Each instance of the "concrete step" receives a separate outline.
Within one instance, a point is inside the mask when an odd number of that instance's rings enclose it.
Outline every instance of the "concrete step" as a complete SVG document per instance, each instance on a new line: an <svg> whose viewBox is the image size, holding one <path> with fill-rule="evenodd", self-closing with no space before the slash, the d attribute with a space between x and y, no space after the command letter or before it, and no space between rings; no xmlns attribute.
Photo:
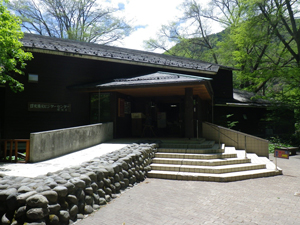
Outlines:
<svg viewBox="0 0 300 225"><path fill-rule="evenodd" d="M275 164L265 157L259 157L255 154L250 153L246 154L245 150L237 150L233 147L227 147L223 144L221 145L206 141L201 144L174 144L172 148L166 146L159 148L151 165L152 170L148 172L148 177L154 178L201 181L209 181L224 182L233 181L278 175L282 174L282 169L275 170ZM171 146L172 146L172 143L167 143Z"/></svg>
<svg viewBox="0 0 300 225"><path fill-rule="evenodd" d="M163 142L158 146L161 148L166 148L183 149L200 149L211 148L215 145L215 141L205 141L201 143L197 143L183 142Z"/></svg>
<svg viewBox="0 0 300 225"><path fill-rule="evenodd" d="M220 153L224 153L225 147L225 146L223 143L220 147L218 144L214 144L212 147L208 148L180 148L162 147L158 148L158 152L173 153L182 153L199 154L211 154Z"/></svg>
<svg viewBox="0 0 300 225"><path fill-rule="evenodd" d="M206 154L197 154L173 153L157 152L155 155L155 157L160 158L173 158L190 159L217 159L232 158L236 158L238 154L234 153L224 153Z"/></svg>
<svg viewBox="0 0 300 225"><path fill-rule="evenodd" d="M153 178L167 179L180 180L207 181L224 182L238 181L241 180L257 178L281 175L282 173L281 169L277 171L268 169L256 169L258 170L241 171L237 172L233 172L220 174L202 173L179 172L175 171L165 171L153 170L148 172L148 177Z"/></svg>
<svg viewBox="0 0 300 225"><path fill-rule="evenodd" d="M210 173L217 174L233 172L243 171L261 169L266 169L266 165L264 164L260 164L248 163L231 165L213 166L202 166L186 165L182 165L162 164L154 164L156 163L151 164L151 170L166 171L189 172L194 173Z"/></svg>
<svg viewBox="0 0 300 225"><path fill-rule="evenodd" d="M249 153L248 152L247 157L251 159L252 162L257 163L262 163L266 164L266 168L269 169L275 169L276 165L275 167L275 164L266 157L260 157L253 153Z"/></svg>
<svg viewBox="0 0 300 225"><path fill-rule="evenodd" d="M224 149L188 149L182 148L184 149L177 148L179 149L167 148L160 148L159 147L158 152L175 153L183 153L200 154L206 154L223 153L224 151Z"/></svg>
<svg viewBox="0 0 300 225"><path fill-rule="evenodd" d="M251 159L246 158L242 159L237 158L223 159L212 159L208 160L202 159L187 159L169 158L154 158L152 162L152 163L163 164L185 165L189 165L208 166L216 166L233 164L250 163L251 163Z"/></svg>
<svg viewBox="0 0 300 225"><path fill-rule="evenodd" d="M204 138L195 139L197 138L191 138L193 139L165 139L161 140L161 143L165 143L165 144L169 143L174 144L178 143L179 144L200 144L206 141L206 139Z"/></svg>

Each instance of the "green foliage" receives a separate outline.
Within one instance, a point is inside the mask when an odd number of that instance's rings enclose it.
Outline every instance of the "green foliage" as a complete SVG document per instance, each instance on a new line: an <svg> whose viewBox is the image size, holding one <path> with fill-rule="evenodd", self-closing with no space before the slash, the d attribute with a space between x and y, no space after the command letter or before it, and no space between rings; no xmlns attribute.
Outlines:
<svg viewBox="0 0 300 225"><path fill-rule="evenodd" d="M274 153L274 151L276 148L285 147L292 147L292 145L286 140L284 140L278 137L272 137L268 140L270 141L269 146L269 153Z"/></svg>
<svg viewBox="0 0 300 225"><path fill-rule="evenodd" d="M147 41L145 41L145 47L149 50L153 50L160 49L165 51L165 54L187 57L195 59L199 59L208 61L212 61L214 63L218 63L218 57L215 51L215 47L218 40L217 35L210 35L210 28L206 18L203 16L206 10L203 8L201 4L194 0L186 0L179 6L183 13L183 16L175 21L161 27L156 39L150 39ZM173 44L178 44L173 48L169 48L170 43ZM201 54L205 52L205 55Z"/></svg>
<svg viewBox="0 0 300 225"><path fill-rule="evenodd" d="M297 62L297 57L290 52L296 53L292 50L297 50L297 43L290 38L294 36L287 27L289 27L293 22L297 22L293 16L287 17L284 12L277 11L276 4L279 6L283 6L285 1L280 2L276 1L270 1L268 4L264 1L259 1L243 0L242 3L247 5L244 15L246 19L241 22L234 27L231 27L231 32L229 38L235 43L236 48L233 52L233 57L236 62L236 67L242 69L236 74L235 81L241 88L245 88L252 91L257 92L264 89L264 95L266 90L269 92L273 92L272 84L282 80L286 77L288 68L298 67ZM280 29L280 35L278 33Z"/></svg>
<svg viewBox="0 0 300 225"><path fill-rule="evenodd" d="M228 114L227 116L226 114L227 122L227 126L230 130L231 129L235 126L236 126L237 123L239 123L239 121L233 121L227 120L235 114Z"/></svg>
<svg viewBox="0 0 300 225"><path fill-rule="evenodd" d="M117 9L103 7L94 0L11 0L10 8L15 11L16 14L19 15L22 21L22 27L28 31L42 35L69 39L88 42L95 42L103 44L107 44L122 40L126 36L133 30L131 28L127 23L124 18L116 17Z"/></svg>
<svg viewBox="0 0 300 225"><path fill-rule="evenodd" d="M203 43L203 39L201 37L197 38L193 38L187 39L184 38L180 39L180 42L171 48L166 51L165 54L178 56L190 58L203 61L215 63L215 55L219 59L217 44L221 42L223 37L223 32L219 32L221 33L213 34L209 35L208 37L210 41L212 48L206 47L208 46L201 44Z"/></svg>
<svg viewBox="0 0 300 225"><path fill-rule="evenodd" d="M14 92L21 91L24 89L23 85L15 79L16 74L23 74L22 69L24 69L26 65L25 61L31 59L32 55L23 51L21 42L19 41L23 36L20 26L21 21L15 16L10 13L7 9L6 5L8 1L1 1L0 4L0 84L8 84Z"/></svg>
<svg viewBox="0 0 300 225"><path fill-rule="evenodd" d="M225 127L230 128L228 129L232 129L240 122L238 121L234 121L232 120L234 116L234 114L228 114L226 115L222 115L215 121L214 122L219 125Z"/></svg>

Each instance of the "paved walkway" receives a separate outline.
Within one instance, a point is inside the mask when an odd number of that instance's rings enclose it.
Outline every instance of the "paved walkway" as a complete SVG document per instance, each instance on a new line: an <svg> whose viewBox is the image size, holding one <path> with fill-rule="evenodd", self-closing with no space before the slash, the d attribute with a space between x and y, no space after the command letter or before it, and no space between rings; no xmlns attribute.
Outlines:
<svg viewBox="0 0 300 225"><path fill-rule="evenodd" d="M62 169L74 166L78 166L82 163L90 160L113 151L118 150L126 146L129 143L121 143L125 141L121 140L119 144L116 140L109 143L104 143L91 147L72 153L59 157L53 159L35 163L0 163L0 174L12 176L35 177L41 175L45 175L49 172L55 172Z"/></svg>
<svg viewBox="0 0 300 225"><path fill-rule="evenodd" d="M283 159L278 159L278 166L282 168L284 175L279 176L226 183L202 182L170 180L148 179L123 193L117 198L96 212L81 221L77 222L76 225L132 225L189 224L257 224L265 225L270 224L290 225L291 224L300 224L300 196L296 196L295 193L300 191L300 155L291 156L289 160ZM270 160L275 160L271 155Z"/></svg>

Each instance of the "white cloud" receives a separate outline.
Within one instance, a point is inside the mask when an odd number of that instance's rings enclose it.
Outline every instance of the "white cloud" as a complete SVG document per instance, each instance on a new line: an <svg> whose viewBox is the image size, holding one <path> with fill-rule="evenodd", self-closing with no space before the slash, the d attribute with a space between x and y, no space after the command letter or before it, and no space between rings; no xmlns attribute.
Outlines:
<svg viewBox="0 0 300 225"><path fill-rule="evenodd" d="M155 38L156 34L159 30L161 26L175 20L183 14L177 7L185 0L98 0L105 4L108 4L112 7L119 8L120 5L125 8L120 12L120 15L123 15L127 20L131 21L130 23L132 26L137 28L130 36L125 38L119 46L122 47L140 50L144 50L144 46L143 42L151 38ZM201 3L208 2L208 0L201 0Z"/></svg>
<svg viewBox="0 0 300 225"><path fill-rule="evenodd" d="M167 23L176 19L176 16L179 16L180 12L177 7L183 0L174 0L170 1L164 0L127 0L118 0L125 5L124 14L131 22L133 27L139 27L131 35L123 40L123 47L136 49L140 50L144 50L143 42L151 38L154 38L156 33L157 33L162 25Z"/></svg>

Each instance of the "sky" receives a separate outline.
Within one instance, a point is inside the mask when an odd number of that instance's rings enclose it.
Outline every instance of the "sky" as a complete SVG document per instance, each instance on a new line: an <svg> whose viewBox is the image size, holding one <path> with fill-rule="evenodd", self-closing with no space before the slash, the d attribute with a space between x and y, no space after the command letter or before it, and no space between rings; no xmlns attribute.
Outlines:
<svg viewBox="0 0 300 225"><path fill-rule="evenodd" d="M181 12L177 7L185 0L106 0L111 6L120 8L122 13L127 19L131 21L130 23L135 29L133 33L122 41L123 42L116 45L122 47L133 49L141 50L145 50L143 42L151 38L155 38L157 33L162 25L167 24L172 21L176 20L176 17L181 17ZM198 0L202 3L210 1L208 0ZM220 31L220 27L215 31ZM155 52L161 52L160 50Z"/></svg>

